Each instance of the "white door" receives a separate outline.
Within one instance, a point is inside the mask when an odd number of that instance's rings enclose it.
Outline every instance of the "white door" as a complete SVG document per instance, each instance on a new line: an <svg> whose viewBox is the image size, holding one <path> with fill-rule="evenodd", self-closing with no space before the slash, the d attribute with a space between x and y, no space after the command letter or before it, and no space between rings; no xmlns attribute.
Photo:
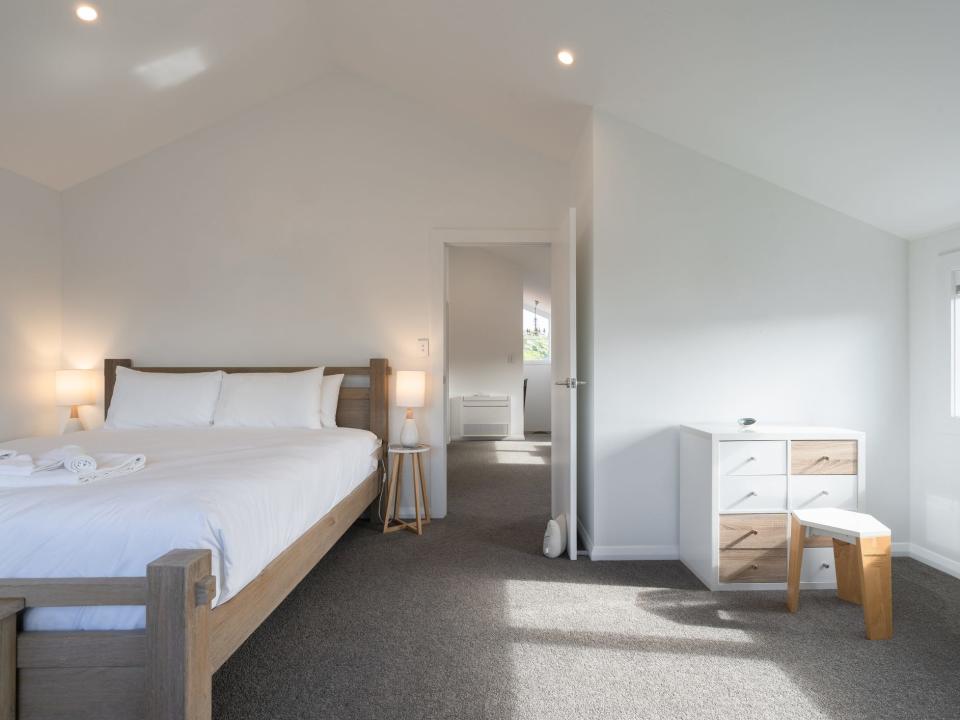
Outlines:
<svg viewBox="0 0 960 720"><path fill-rule="evenodd" d="M567 522L567 542L569 558L576 559L577 553L577 462L576 321L576 212L574 207L564 213L557 236L551 246L551 360L553 381L551 403L551 425L552 439L551 462L551 507L553 518L565 515Z"/></svg>

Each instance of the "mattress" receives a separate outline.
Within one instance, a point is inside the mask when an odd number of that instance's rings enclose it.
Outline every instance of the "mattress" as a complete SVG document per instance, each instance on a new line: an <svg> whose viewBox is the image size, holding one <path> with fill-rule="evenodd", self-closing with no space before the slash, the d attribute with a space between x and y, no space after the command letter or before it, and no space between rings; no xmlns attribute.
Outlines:
<svg viewBox="0 0 960 720"><path fill-rule="evenodd" d="M143 452L147 458L146 468L132 475L74 486L0 489L0 578L144 576L147 564L173 548L210 548L218 592L213 604L225 603L256 577L270 562L360 484L377 467L373 454L380 440L368 431L348 428L322 429L193 428L189 429L99 430L48 438L35 438L1 443L3 447L36 455L64 444L76 444L91 452ZM35 608L24 613L25 630L137 630L145 626L144 606Z"/></svg>

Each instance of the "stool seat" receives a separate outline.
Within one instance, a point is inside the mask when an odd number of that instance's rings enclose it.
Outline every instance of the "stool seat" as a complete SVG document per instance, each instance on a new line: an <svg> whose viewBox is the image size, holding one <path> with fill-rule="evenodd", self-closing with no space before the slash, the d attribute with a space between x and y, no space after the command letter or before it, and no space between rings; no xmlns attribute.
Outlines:
<svg viewBox="0 0 960 720"><path fill-rule="evenodd" d="M817 509L797 510L793 513L802 526L815 530L816 534L834 536L839 536L857 538L890 536L891 530L870 515L841 509L825 508Z"/></svg>
<svg viewBox="0 0 960 720"><path fill-rule="evenodd" d="M837 595L842 600L862 605L867 638L873 640L889 639L893 633L892 613L891 530L870 515L845 510L825 509L796 510L792 514L788 558L787 609L791 612L798 611L801 570L807 533L832 537L837 583Z"/></svg>

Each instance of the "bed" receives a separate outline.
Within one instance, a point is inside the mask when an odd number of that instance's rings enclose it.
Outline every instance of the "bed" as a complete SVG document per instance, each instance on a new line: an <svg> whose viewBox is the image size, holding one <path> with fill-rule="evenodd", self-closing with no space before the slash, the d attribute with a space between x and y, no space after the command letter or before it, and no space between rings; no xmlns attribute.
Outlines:
<svg viewBox="0 0 960 720"><path fill-rule="evenodd" d="M98 431L73 434L69 441L92 450L146 452L149 465L136 475L83 485L0 492L0 628L0 720L16 718L209 719L211 677L379 495L381 479L379 464L387 438L387 360L373 359L367 367L325 368L325 374L343 374L355 381L341 385L336 430L211 428ZM130 360L106 360L105 365L105 408L109 408L118 366L133 367ZM64 442L63 438L36 438L13 443L17 451L37 453ZM228 372L293 372L306 368L212 368ZM196 372L211 368L136 368L148 372ZM55 525L54 534L33 529Z"/></svg>

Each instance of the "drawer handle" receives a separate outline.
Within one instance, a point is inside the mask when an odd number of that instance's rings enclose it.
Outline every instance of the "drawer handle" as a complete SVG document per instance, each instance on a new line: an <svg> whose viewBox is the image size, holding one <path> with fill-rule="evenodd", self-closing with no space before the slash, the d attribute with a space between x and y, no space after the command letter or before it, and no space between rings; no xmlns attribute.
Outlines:
<svg viewBox="0 0 960 720"><path fill-rule="evenodd" d="M746 462L751 462L756 461L756 457L752 456L751 456L747 458Z"/></svg>
<svg viewBox="0 0 960 720"><path fill-rule="evenodd" d="M830 461L830 457L828 456L822 456L819 460L819 461L824 462L828 462Z"/></svg>
<svg viewBox="0 0 960 720"><path fill-rule="evenodd" d="M755 491L752 490L748 492L747 496L748 498L751 497L756 496L759 494Z"/></svg>
<svg viewBox="0 0 960 720"><path fill-rule="evenodd" d="M831 495L830 494L830 492L828 490L824 489L825 490L821 490L820 495L827 496Z"/></svg>
<svg viewBox="0 0 960 720"><path fill-rule="evenodd" d="M751 569L756 570L760 569L759 568L759 565L754 563L755 564L751 564Z"/></svg>
<svg viewBox="0 0 960 720"><path fill-rule="evenodd" d="M748 532L748 536L752 535L756 535L759 534L757 530L753 529L752 529Z"/></svg>
<svg viewBox="0 0 960 720"><path fill-rule="evenodd" d="M825 562L821 564L821 568L825 569L829 569L830 568L830 564Z"/></svg>

